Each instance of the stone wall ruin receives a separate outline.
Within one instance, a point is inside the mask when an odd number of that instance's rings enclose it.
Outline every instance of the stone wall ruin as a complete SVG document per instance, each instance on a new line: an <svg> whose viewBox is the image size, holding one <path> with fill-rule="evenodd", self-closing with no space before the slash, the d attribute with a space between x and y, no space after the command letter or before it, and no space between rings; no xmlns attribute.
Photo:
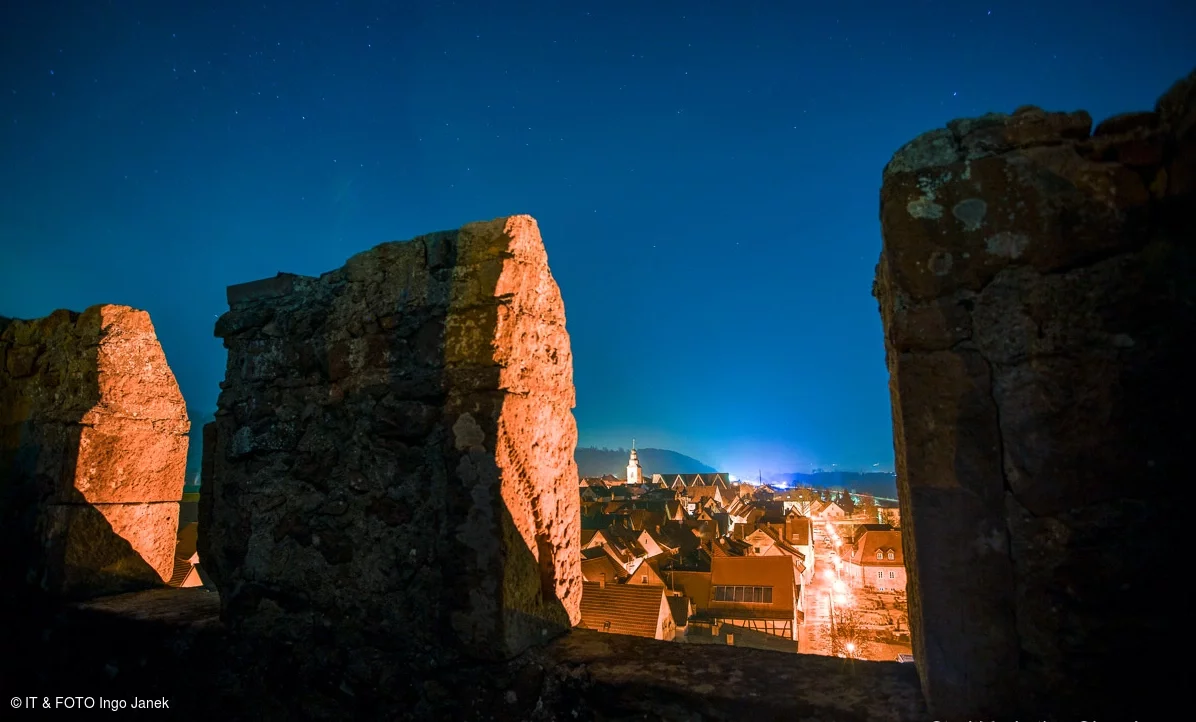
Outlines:
<svg viewBox="0 0 1196 722"><path fill-rule="evenodd" d="M1166 500L1181 489L1180 456L1194 446L1191 425L1182 422L1186 366L1185 339L1195 327L1192 240L1196 230L1196 78L1194 73L1174 86L1151 111L1108 118L1091 133L1088 113L1048 113L1034 107L959 121L921 136L899 150L885 169L881 201L883 248L874 289L881 306L889 370L914 649L927 698L935 715L962 719L1015 713L1060 719L1079 714L1115 717L1139 713L1145 700L1123 686L1127 666L1155 665L1166 638L1169 574L1162 561L1175 550L1163 541L1165 528L1175 521Z"/></svg>
<svg viewBox="0 0 1196 722"><path fill-rule="evenodd" d="M507 662L498 662L576 622L580 590L571 362L561 303L533 220L517 216L377 247L318 279L289 275L229 288L230 310L216 326L230 353L216 422L205 428L200 554L220 586L219 597L201 589L144 591L84 604L41 608L0 632L0 680L18 694L56 694L66 678L73 694L171 696L183 717L473 719L1050 719L1137 718L1183 688L1161 672L1178 632L1167 533L1176 523L1180 454L1196 442L1184 421L1184 336L1194 326L1191 240L1196 232L1196 79L1193 74L1166 93L1154 111L1110 118L1091 132L1088 115L1028 109L953 122L902 147L885 170L881 209L884 243L875 287L885 331L919 692L909 664L867 663L704 646L682 650L669 643L578 630ZM187 418L146 316L107 305L30 322L0 320L0 537L0 584L6 593L31 580L44 590L86 596L154 583L162 569L158 536L116 544L137 514L166 515L181 489ZM1126 682L1153 671L1153 689Z"/></svg>
<svg viewBox="0 0 1196 722"><path fill-rule="evenodd" d="M189 425L185 404L146 312L123 306L97 305L77 314L63 309L38 320L0 319L0 549L0 595L12 602L42 595L83 598L160 586L173 572L179 501L184 481Z"/></svg>
<svg viewBox="0 0 1196 722"><path fill-rule="evenodd" d="M223 619L240 633L307 645L326 668L343 666L349 687L378 685L376 658L402 658L413 668L435 669L462 659L502 659L557 635L579 621L579 529L572 359L561 299L534 218L514 216L374 247L319 278L287 275L228 288L229 310L215 325L229 353L215 421L204 428L199 554L221 593Z"/></svg>

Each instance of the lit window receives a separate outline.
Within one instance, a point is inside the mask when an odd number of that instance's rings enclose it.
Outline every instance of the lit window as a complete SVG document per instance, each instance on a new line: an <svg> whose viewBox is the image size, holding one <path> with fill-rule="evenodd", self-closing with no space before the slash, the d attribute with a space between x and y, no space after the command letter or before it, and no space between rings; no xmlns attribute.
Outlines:
<svg viewBox="0 0 1196 722"><path fill-rule="evenodd" d="M883 571L878 571L877 574L877 578L879 579L883 579Z"/></svg>
<svg viewBox="0 0 1196 722"><path fill-rule="evenodd" d="M889 552L888 550L887 556L888 560L894 560L895 556L894 551L890 550Z"/></svg>
<svg viewBox="0 0 1196 722"><path fill-rule="evenodd" d="M773 587L738 586L714 586L714 602L730 602L771 604L773 600Z"/></svg>
<svg viewBox="0 0 1196 722"><path fill-rule="evenodd" d="M891 571L889 573L889 579L895 579L895 572Z"/></svg>
<svg viewBox="0 0 1196 722"><path fill-rule="evenodd" d="M883 552L879 550L876 553L876 557L879 561L883 559Z"/></svg>

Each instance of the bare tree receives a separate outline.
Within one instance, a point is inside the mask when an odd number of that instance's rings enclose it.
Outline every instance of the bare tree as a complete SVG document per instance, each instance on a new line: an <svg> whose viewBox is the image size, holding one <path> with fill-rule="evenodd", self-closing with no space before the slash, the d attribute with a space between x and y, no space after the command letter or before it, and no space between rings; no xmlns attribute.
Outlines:
<svg viewBox="0 0 1196 722"><path fill-rule="evenodd" d="M867 659L871 641L871 637L862 625L858 614L855 610L847 609L841 610L837 609L833 612L829 631L832 655L856 659Z"/></svg>

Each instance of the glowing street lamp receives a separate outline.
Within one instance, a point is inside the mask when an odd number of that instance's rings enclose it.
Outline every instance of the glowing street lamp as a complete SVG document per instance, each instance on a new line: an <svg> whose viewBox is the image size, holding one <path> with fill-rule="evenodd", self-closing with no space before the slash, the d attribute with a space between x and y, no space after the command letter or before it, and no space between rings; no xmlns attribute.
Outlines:
<svg viewBox="0 0 1196 722"><path fill-rule="evenodd" d="M835 580L832 585L833 591L839 595L843 595L846 590L846 585L840 580Z"/></svg>
<svg viewBox="0 0 1196 722"><path fill-rule="evenodd" d="M853 642L849 642L844 646L849 656L853 656L855 651L855 646Z"/></svg>

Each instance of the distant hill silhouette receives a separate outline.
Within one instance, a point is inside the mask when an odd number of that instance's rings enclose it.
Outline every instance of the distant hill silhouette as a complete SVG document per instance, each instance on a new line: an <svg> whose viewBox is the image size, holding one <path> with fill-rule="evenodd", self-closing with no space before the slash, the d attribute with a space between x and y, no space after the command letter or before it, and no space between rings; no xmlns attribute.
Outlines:
<svg viewBox="0 0 1196 722"><path fill-rule="evenodd" d="M644 475L649 478L652 473L678 473L682 474L713 473L719 471L703 463L698 460L671 450L649 448L637 449ZM575 452L575 457L581 478L594 477L611 474L621 478L625 476L630 451L625 449L602 449L591 447L578 447Z"/></svg>
<svg viewBox="0 0 1196 722"><path fill-rule="evenodd" d="M790 486L844 490L860 493L865 493L884 498L897 498L896 475L890 473L833 471L809 474L795 473L772 474L765 480L771 483L784 483Z"/></svg>
<svg viewBox="0 0 1196 722"><path fill-rule="evenodd" d="M637 451L646 476L655 473L680 473L684 474L713 473L719 471L696 459L670 450L646 448ZM593 477L611 474L621 477L625 476L629 450L621 449L602 449L590 447L577 447L575 455L581 477ZM189 492L197 490L202 461L202 427L214 420L214 412L204 413L189 408L191 427L187 460L186 488Z"/></svg>

